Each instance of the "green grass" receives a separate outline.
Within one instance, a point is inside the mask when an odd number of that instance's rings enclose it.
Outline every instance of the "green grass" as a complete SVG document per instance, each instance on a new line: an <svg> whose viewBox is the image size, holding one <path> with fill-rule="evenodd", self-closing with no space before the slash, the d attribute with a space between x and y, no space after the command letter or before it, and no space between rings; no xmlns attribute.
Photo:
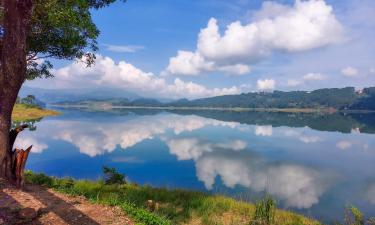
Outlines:
<svg viewBox="0 0 375 225"><path fill-rule="evenodd" d="M68 178L61 179L47 176L43 174L36 174L29 171L25 172L26 181L33 184L44 185L57 191L77 196L83 196L93 202L114 206L119 206L134 220L139 224L152 225L186 224L209 225L250 225L254 219L255 211L255 206L250 204L227 197L205 194L205 193L182 190L171 190L163 188L155 188L148 186L140 186L135 184L107 185L102 181L75 180ZM282 225L317 225L321 223L291 212L276 209L274 212L273 224ZM153 211L149 210L145 203L150 200L159 206Z"/></svg>
<svg viewBox="0 0 375 225"><path fill-rule="evenodd" d="M275 200L270 197L271 196L266 195L264 198L256 202L255 207L255 211L253 221L250 225L269 225L273 223L274 221L275 216L276 204Z"/></svg>
<svg viewBox="0 0 375 225"><path fill-rule="evenodd" d="M60 113L59 112L52 110L44 109L34 106L27 105L23 104L16 104L13 109L12 116L12 120L15 121L22 121L39 119L46 116L52 116L57 115Z"/></svg>

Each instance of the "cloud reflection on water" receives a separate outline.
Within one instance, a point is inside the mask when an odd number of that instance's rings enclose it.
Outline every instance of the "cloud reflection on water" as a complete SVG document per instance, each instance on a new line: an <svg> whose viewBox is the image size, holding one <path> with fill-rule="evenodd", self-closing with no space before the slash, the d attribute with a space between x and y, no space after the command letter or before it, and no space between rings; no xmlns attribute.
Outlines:
<svg viewBox="0 0 375 225"><path fill-rule="evenodd" d="M246 144L243 140L238 140L216 143L204 141L196 138L188 139L174 139L168 140L167 144L170 149L170 153L176 155L178 160L194 160L198 179L203 182L206 188L212 190L216 177L219 176L226 187L233 188L237 185L249 188L257 192L267 190L267 192L285 201L288 206L300 208L309 208L313 205L319 203L319 197L326 191L330 184L332 177L320 172L315 169L299 165L287 163L278 163L270 162L250 151L245 150Z"/></svg>
<svg viewBox="0 0 375 225"><path fill-rule="evenodd" d="M48 145L43 142L39 141L34 135L30 134L22 135L20 134L18 138L16 140L14 144L14 148L23 149L25 149L32 145L33 146L31 150L32 153L41 153L46 149L48 148Z"/></svg>
<svg viewBox="0 0 375 225"><path fill-rule="evenodd" d="M217 120L204 118L196 116L162 115L156 116L142 116L125 122L117 123L110 122L106 123L102 123L89 121L53 121L54 130L47 126L40 126L40 133L48 134L57 140L62 140L70 143L76 146L81 153L88 155L91 157L113 152L118 145L124 150L148 139L152 139L165 133L170 129L177 135L185 131L191 131L199 129L209 125L214 126L223 126L233 128L237 126L237 123L229 122L222 122ZM41 151L47 149L42 147Z"/></svg>

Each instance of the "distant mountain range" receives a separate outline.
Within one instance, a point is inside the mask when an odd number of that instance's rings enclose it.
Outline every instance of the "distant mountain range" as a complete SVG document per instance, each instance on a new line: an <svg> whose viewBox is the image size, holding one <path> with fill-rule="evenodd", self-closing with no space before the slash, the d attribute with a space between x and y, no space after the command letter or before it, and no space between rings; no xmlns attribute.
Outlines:
<svg viewBox="0 0 375 225"><path fill-rule="evenodd" d="M46 103L54 103L68 101L77 101L77 102L90 99L101 100L112 98L125 98L130 100L134 100L142 97L136 94L119 89L103 88L99 91L95 89L62 89L60 90L36 88L25 86L20 90L19 97L25 97L28 95L33 95L39 100Z"/></svg>
<svg viewBox="0 0 375 225"><path fill-rule="evenodd" d="M75 96L75 98L64 96L63 100L56 97L54 103L61 105L65 105L98 106L107 106L105 107L118 106L159 107L204 107L227 108L272 108L285 109L289 108L306 109L328 109L330 108L340 110L375 110L375 87L365 88L360 91L356 91L354 87L348 87L344 88L332 88L320 89L313 91L294 91L286 92L282 91L266 92L257 92L245 93L237 95L228 95L197 99L194 100L182 99L176 101L164 102L155 99L147 98L138 98L134 95L130 97L118 93L118 95L109 97L110 92L106 95L101 95L100 98L93 95ZM47 103L52 101L48 101L36 96ZM55 92L53 96L58 96Z"/></svg>

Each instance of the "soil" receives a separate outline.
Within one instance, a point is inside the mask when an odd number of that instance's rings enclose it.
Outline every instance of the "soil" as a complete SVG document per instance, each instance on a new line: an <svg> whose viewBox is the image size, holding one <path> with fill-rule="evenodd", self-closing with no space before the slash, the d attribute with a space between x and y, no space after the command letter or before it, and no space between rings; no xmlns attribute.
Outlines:
<svg viewBox="0 0 375 225"><path fill-rule="evenodd" d="M128 218L120 208L91 203L87 201L84 197L74 197L54 191L44 187L36 185L27 185L21 190L15 188L14 186L7 184L0 180L0 224L9 225L15 224L30 225L45 225L43 224L60 225L66 224L73 225L96 225L101 224L122 225L126 224L133 225L136 224Z"/></svg>

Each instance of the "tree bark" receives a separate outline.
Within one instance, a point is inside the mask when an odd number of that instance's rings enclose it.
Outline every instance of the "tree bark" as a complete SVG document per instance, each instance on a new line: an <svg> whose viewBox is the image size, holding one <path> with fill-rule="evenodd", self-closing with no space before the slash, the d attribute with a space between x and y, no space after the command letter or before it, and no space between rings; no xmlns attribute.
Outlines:
<svg viewBox="0 0 375 225"><path fill-rule="evenodd" d="M19 149L15 149L14 153L13 151L12 164L13 162L12 169L12 173L14 174L15 178L16 185L18 188L22 188L24 185L24 170L28 156L31 150L32 146L30 146L25 150Z"/></svg>
<svg viewBox="0 0 375 225"><path fill-rule="evenodd" d="M27 35L33 7L33 0L3 0L5 13L3 26L4 30L4 36L0 37L2 40L0 60L0 157L1 169L0 174L8 179L12 179L12 146L10 146L10 138L11 114L19 91L26 77L26 72L27 66L26 59L27 55L26 48Z"/></svg>

